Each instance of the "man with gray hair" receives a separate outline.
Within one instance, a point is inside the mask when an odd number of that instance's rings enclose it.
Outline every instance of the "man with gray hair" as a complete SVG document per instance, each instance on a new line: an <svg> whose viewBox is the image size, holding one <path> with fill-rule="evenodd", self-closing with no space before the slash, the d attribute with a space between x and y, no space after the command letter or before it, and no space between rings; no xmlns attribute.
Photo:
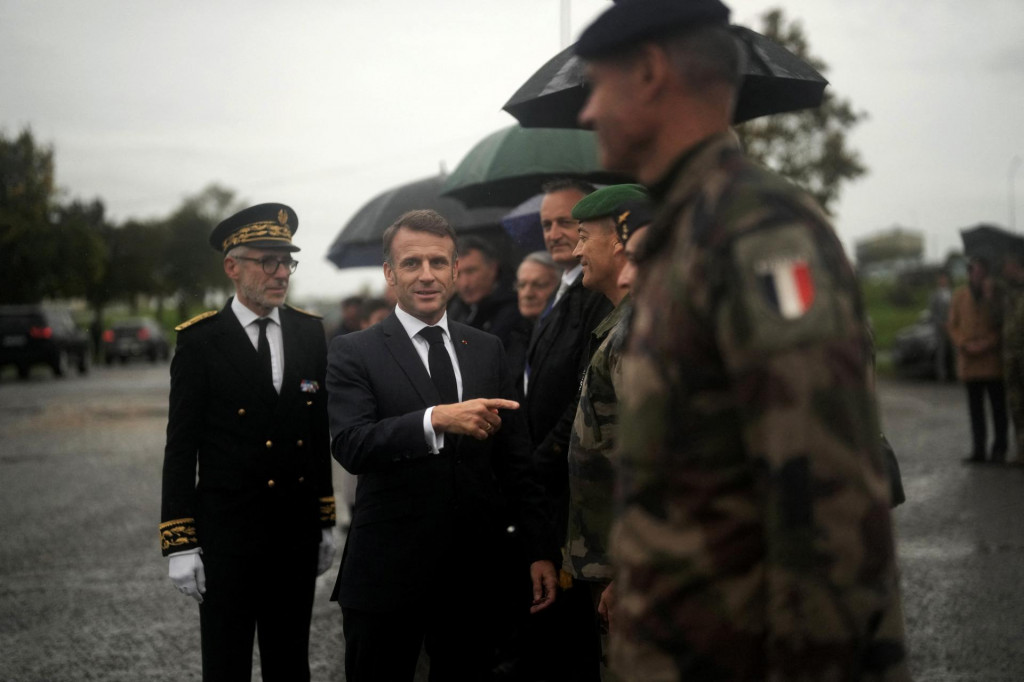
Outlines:
<svg viewBox="0 0 1024 682"><path fill-rule="evenodd" d="M908 680L886 471L880 451L877 409L870 383L870 342L857 280L824 213L806 193L745 159L729 127L740 80L740 53L728 27L729 9L717 0L621 0L594 21L575 44L592 88L579 120L596 131L604 167L631 174L648 187L660 209L640 250L630 337L622 361L616 521L610 537L616 590L611 649L613 669L626 680Z"/></svg>
<svg viewBox="0 0 1024 682"><path fill-rule="evenodd" d="M547 251L536 251L527 255L517 268L516 289L518 293L518 307L520 315L531 322L535 322L545 310L550 298L554 294L559 282L561 271Z"/></svg>
<svg viewBox="0 0 1024 682"><path fill-rule="evenodd" d="M169 413L163 471L160 535L163 554L169 558L169 576L180 591L199 602L204 680L250 679L254 634L258 637L263 681L309 681L308 642L316 576L328 570L334 554L335 507L327 433L326 348L320 317L284 304L291 276L297 265L292 237L299 223L293 210L282 204L259 204L223 220L210 234L210 245L223 256L223 269L234 285L235 295L221 311L208 311L178 326L177 348L171 366Z"/></svg>

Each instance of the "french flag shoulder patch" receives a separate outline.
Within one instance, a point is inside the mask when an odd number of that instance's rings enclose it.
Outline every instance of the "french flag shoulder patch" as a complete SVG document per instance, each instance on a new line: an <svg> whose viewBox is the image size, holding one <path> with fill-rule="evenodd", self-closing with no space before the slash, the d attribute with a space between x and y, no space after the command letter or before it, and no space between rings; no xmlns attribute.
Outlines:
<svg viewBox="0 0 1024 682"><path fill-rule="evenodd" d="M815 286L810 265L807 259L798 257L787 258L783 257L763 260L755 264L755 272L759 288L762 294L783 319L796 320L803 316L812 306L815 296Z"/></svg>

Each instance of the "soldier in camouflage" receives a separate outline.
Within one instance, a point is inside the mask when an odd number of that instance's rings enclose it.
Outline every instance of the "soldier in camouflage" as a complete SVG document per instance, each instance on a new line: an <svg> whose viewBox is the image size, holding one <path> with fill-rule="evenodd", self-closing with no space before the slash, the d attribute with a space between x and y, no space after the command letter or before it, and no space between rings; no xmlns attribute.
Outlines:
<svg viewBox="0 0 1024 682"><path fill-rule="evenodd" d="M593 330L591 345L597 347L585 371L571 435L568 456L569 508L563 567L563 586L571 603L581 605L571 621L581 629L580 650L572 655L578 680L611 679L605 658L607 627L612 567L606 548L613 515L614 466L612 461L618 412L616 391L619 363L630 304L629 291L619 286L619 276L626 263L625 245L632 227L639 227L650 220L651 214L648 192L642 186L629 184L605 187L583 198L573 208L572 217L579 221L579 240L574 252L582 265L584 288L602 293L615 308ZM569 593L585 590L586 598Z"/></svg>
<svg viewBox="0 0 1024 682"><path fill-rule="evenodd" d="M616 516L610 543L616 569L611 654L614 671L626 680L833 680L908 681L886 473L880 455L876 404L870 386L865 317L855 277L824 214L802 190L745 160L729 128L740 72L738 50L727 28L729 10L715 0L622 0L598 18L581 36L575 50L585 61L591 91L580 120L596 130L604 167L634 174L661 206L647 233L634 292L634 315L621 368Z"/></svg>

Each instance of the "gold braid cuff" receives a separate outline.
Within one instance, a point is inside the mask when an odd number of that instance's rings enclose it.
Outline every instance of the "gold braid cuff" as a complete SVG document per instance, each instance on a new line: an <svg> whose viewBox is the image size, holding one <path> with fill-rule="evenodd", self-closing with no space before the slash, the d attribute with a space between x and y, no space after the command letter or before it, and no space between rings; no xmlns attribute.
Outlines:
<svg viewBox="0 0 1024 682"><path fill-rule="evenodd" d="M320 519L321 523L329 523L333 525L336 520L336 508L335 497L331 496L319 498L320 510Z"/></svg>
<svg viewBox="0 0 1024 682"><path fill-rule="evenodd" d="M160 523L161 548L164 553L186 549L199 546L194 518L184 518Z"/></svg>

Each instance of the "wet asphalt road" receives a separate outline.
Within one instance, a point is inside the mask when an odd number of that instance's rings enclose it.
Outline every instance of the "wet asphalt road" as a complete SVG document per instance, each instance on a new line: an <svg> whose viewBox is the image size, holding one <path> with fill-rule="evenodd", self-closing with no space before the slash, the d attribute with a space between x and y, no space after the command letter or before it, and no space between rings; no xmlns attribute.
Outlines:
<svg viewBox="0 0 1024 682"><path fill-rule="evenodd" d="M26 382L16 382L9 370L0 377L0 562L0 681L54 682L68 680L200 680L197 606L172 589L157 542L162 451L166 421L167 365L96 368L90 376L53 380L41 368ZM1024 578L1024 469L962 465L969 440L965 400L959 385L886 381L879 384L884 426L901 462L908 501L895 512L912 667L916 681L999 681L1024 680L1024 600L1019 591ZM337 565L318 580L311 640L313 680L343 680L341 619L338 607L328 601Z"/></svg>

